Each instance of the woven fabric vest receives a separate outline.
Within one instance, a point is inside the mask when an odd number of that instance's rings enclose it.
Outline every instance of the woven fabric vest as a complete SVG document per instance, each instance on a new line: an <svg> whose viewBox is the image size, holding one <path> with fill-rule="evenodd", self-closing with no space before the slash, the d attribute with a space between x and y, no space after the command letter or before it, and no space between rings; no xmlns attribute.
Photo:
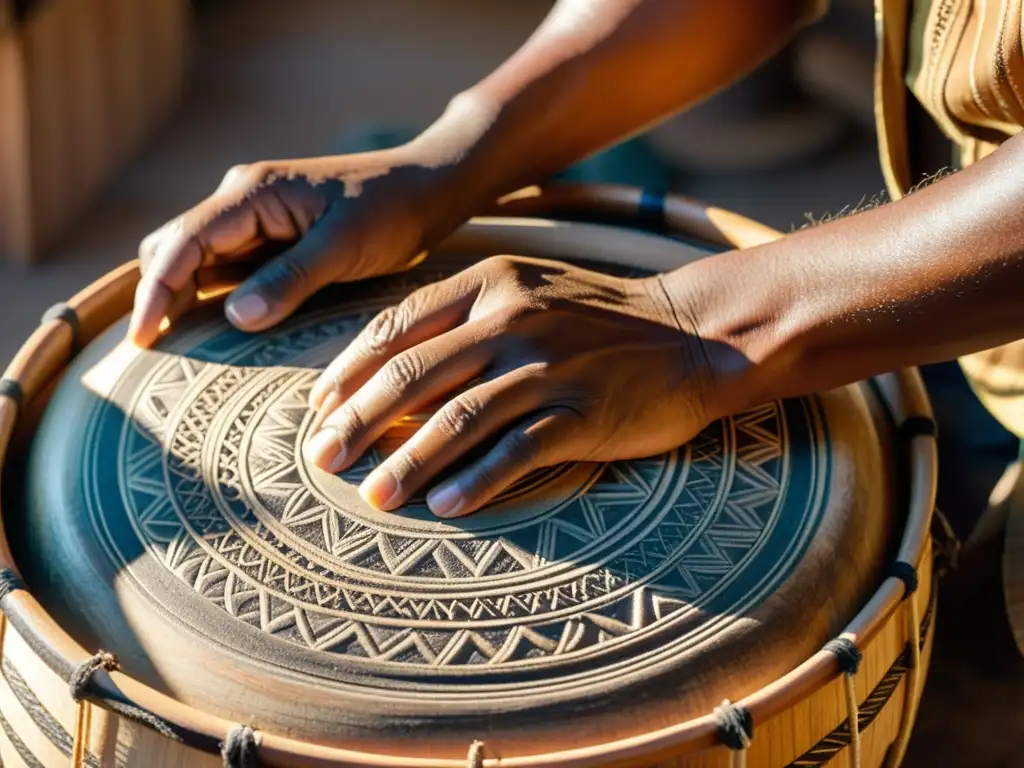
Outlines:
<svg viewBox="0 0 1024 768"><path fill-rule="evenodd" d="M875 75L875 104L882 168L890 195L894 200L906 195L916 180L911 177L906 120L908 93L917 99L958 150L960 166L967 165L987 155L1024 127L1024 53L1022 35L1024 2L1020 0L875 0L878 46ZM960 362L977 396L1001 423L1019 437L1024 438L1024 340L965 357Z"/></svg>
<svg viewBox="0 0 1024 768"><path fill-rule="evenodd" d="M912 178L907 123L907 92L916 98L957 149L959 166L966 166L988 155L1024 127L1024 13L1024 0L875 0L877 47L875 75L875 112L882 169L892 200L906 195L917 180ZM960 363L978 398L1005 427L1024 440L1024 339L1010 344L961 358ZM1024 474L1017 466L1007 472L1013 490L988 511L1006 520L1003 565L1003 585L1007 614L1019 649L1024 655Z"/></svg>

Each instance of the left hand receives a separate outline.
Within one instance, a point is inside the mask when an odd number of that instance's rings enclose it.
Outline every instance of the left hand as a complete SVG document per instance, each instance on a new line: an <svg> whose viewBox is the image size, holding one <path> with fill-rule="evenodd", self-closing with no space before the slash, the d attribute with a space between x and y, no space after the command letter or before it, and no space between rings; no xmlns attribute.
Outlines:
<svg viewBox="0 0 1024 768"><path fill-rule="evenodd" d="M436 516L450 518L472 513L531 470L568 461L607 461L648 456L678 447L718 416L707 396L715 390L713 369L695 328L682 328L659 277L626 280L559 263L522 257L495 256L445 280L417 290L398 305L380 313L318 379L309 398L322 424L306 446L308 459L334 474L348 467L398 419L451 397L407 442L369 475L359 489L368 503L383 511L397 509L445 468L485 441L494 443L479 459L428 493L426 502Z"/></svg>

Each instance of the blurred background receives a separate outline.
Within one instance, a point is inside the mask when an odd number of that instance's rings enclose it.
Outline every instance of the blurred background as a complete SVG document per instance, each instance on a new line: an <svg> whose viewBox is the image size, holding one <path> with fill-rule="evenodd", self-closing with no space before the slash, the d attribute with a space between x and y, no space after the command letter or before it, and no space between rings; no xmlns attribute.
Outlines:
<svg viewBox="0 0 1024 768"><path fill-rule="evenodd" d="M135 255L141 237L212 192L229 166L254 160L381 148L409 139L441 113L450 97L488 73L523 42L551 8L549 0L15 0L0 0L0 359L5 363L33 330L43 310ZM725 206L788 230L879 193L884 188L876 159L871 99L873 24L871 0L833 0L828 16L762 69L700 107L566 172L566 177L659 186Z"/></svg>

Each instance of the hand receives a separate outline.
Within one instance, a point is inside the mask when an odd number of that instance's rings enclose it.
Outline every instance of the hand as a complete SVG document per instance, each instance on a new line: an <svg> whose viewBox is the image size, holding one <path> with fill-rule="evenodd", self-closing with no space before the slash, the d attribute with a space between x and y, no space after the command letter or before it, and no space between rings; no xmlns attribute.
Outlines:
<svg viewBox="0 0 1024 768"><path fill-rule="evenodd" d="M416 145L391 150L346 156L259 163L233 168L211 196L146 238L139 249L142 271L128 337L142 347L155 342L165 322L172 322L196 302L198 293L219 284L237 282L237 272L252 273L229 297L225 309L229 321L242 330L259 331L274 325L296 310L305 299L330 282L354 280L411 267L432 236L442 236L459 223L452 195L447 195L448 209L443 210L445 170L418 161Z"/></svg>
<svg viewBox="0 0 1024 768"><path fill-rule="evenodd" d="M368 504L392 511L470 450L492 445L480 458L428 493L427 503L435 515L448 518L472 513L531 470L568 461L608 461L653 455L681 445L718 416L706 395L714 390L714 377L702 344L691 328L682 328L658 277L634 280L611 277L564 264L527 258L501 256L488 259L446 280L419 289L398 305L381 312L319 378L309 398L322 424L306 446L307 458L333 474L348 467L398 419L449 397L418 432L368 476L360 489Z"/></svg>

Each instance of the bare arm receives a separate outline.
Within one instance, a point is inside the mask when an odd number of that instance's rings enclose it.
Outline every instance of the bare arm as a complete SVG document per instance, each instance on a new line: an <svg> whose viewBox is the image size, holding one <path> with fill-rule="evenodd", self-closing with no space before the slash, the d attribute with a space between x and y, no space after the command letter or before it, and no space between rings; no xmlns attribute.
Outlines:
<svg viewBox="0 0 1024 768"><path fill-rule="evenodd" d="M342 156L262 161L233 168L215 192L146 238L139 249L142 272L128 337L142 346L154 343L164 327L193 305L200 294L245 276L225 302L227 318L240 329L259 332L292 314L308 297L328 283L360 279L405 269L465 220L503 194L573 163L711 94L768 58L811 14L812 0L560 0L544 23L525 45L489 77L452 100L448 109L427 131L409 144L389 150Z"/></svg>
<svg viewBox="0 0 1024 768"><path fill-rule="evenodd" d="M651 455L685 442L713 420L769 400L818 392L897 368L951 358L1024 337L1024 136L1019 136L979 164L900 201L745 251L715 255L653 279L618 280L570 266L530 259L492 258L440 283L424 287L356 341L321 376L311 397L326 427L306 447L312 460L334 472L350 464L397 418L427 403L447 401L428 422L364 481L361 490L368 502L382 509L397 509L419 488L431 487L449 464L486 439L498 440L482 457L431 489L426 500L435 514L447 518L473 512L532 469L575 459L608 461ZM492 370L498 373L459 395L452 384ZM378 329L392 329L382 345Z"/></svg>
<svg viewBox="0 0 1024 768"><path fill-rule="evenodd" d="M782 239L750 251L723 254L678 270L664 279L677 310L692 321L699 335L717 349L731 349L712 364L722 372L723 409L734 410L754 401L805 394L854 381L900 367L947 360L1024 337L1024 136L1017 136L985 160L900 201Z"/></svg>
<svg viewBox="0 0 1024 768"><path fill-rule="evenodd" d="M714 94L766 61L804 24L812 20L815 3L796 0L561 0L531 38L489 77L454 98L445 114L410 146L419 161L432 150L454 168L452 191L459 213L466 216L501 195L538 180L626 138Z"/></svg>

